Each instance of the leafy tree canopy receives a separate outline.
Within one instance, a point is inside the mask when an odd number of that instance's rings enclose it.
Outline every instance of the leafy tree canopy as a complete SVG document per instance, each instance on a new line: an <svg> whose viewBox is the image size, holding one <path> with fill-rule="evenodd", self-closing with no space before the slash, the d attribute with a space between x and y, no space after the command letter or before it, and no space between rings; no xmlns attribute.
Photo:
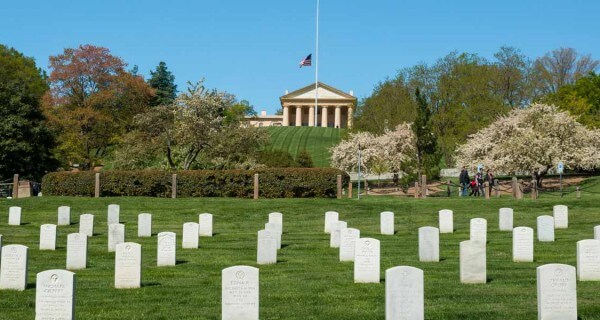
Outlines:
<svg viewBox="0 0 600 320"><path fill-rule="evenodd" d="M46 125L44 116L41 109L41 100L48 87L45 81L45 74L36 67L34 60L25 56L13 49L0 44L0 179L5 179L17 173L24 177L39 179L47 171L53 170L57 164L51 153L51 149L55 143L53 136Z"/></svg>

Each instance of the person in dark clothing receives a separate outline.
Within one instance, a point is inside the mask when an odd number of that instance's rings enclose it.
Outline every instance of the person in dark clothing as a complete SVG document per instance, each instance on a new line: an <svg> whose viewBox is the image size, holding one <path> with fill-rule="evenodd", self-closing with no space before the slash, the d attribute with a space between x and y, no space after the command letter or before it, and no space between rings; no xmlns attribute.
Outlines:
<svg viewBox="0 0 600 320"><path fill-rule="evenodd" d="M486 172L486 174L484 180L485 181L489 182L489 192L491 196L491 194L493 189L494 183L494 176L492 172L488 169Z"/></svg>
<svg viewBox="0 0 600 320"><path fill-rule="evenodd" d="M462 196L467 196L468 189L470 184L470 179L466 167L463 167L459 176L459 181L462 187Z"/></svg>

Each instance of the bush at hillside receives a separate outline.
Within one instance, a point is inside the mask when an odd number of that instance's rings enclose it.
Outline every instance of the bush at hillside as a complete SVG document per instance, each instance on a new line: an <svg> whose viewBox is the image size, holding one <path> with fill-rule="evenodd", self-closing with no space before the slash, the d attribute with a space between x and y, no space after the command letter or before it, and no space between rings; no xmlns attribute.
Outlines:
<svg viewBox="0 0 600 320"><path fill-rule="evenodd" d="M249 198L253 197L253 182L255 172L259 174L259 197L264 198L329 197L336 197L337 187L337 175L342 175L344 185L348 183L350 177L345 173L336 169L326 168L280 168L276 169L246 170L205 170L172 172L153 170L125 171L110 170L101 172L100 180L101 196L137 196L170 197L172 188L172 174L177 173L177 197L228 197ZM56 172L47 174L41 181L44 195L65 196L94 196L95 177L93 172Z"/></svg>

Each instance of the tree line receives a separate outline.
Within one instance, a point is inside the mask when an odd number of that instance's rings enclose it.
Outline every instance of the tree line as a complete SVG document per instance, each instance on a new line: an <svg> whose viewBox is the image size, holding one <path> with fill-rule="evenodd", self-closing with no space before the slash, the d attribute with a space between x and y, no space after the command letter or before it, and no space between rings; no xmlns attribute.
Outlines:
<svg viewBox="0 0 600 320"><path fill-rule="evenodd" d="M568 111L581 123L591 128L598 128L600 124L600 77L596 73L600 62L589 55L583 55L571 48L559 48L535 59L530 59L514 47L501 47L491 60L475 54L452 52L430 65L423 63L400 70L394 78L387 79L377 84L371 95L359 102L354 130L382 134L402 123L413 123L418 147L419 170L435 175L438 169L440 159L448 166L456 165L455 152L458 146L466 142L469 136L488 126L500 116L506 115L512 110L525 108L536 102L556 105L562 110Z"/></svg>

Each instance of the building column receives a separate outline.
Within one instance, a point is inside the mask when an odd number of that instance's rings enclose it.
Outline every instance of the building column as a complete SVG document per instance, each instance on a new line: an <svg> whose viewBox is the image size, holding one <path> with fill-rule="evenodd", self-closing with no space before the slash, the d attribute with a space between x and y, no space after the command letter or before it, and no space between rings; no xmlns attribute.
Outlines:
<svg viewBox="0 0 600 320"><path fill-rule="evenodd" d="M340 128L341 126L341 107L336 105L335 110L334 127L336 128Z"/></svg>
<svg viewBox="0 0 600 320"><path fill-rule="evenodd" d="M309 109L309 117L308 124L311 128L312 127L315 125L315 116L314 112L315 108L314 106L310 106Z"/></svg>
<svg viewBox="0 0 600 320"><path fill-rule="evenodd" d="M296 109L296 121L295 126L301 126L302 124L302 108L301 106L297 106Z"/></svg>
<svg viewBox="0 0 600 320"><path fill-rule="evenodd" d="M328 110L327 106L323 106L322 109L322 119L321 126L323 127L327 127L328 125Z"/></svg>
<svg viewBox="0 0 600 320"><path fill-rule="evenodd" d="M289 126L289 107L287 106L283 106L283 126Z"/></svg>
<svg viewBox="0 0 600 320"><path fill-rule="evenodd" d="M348 110L347 127L349 129L351 129L353 124L353 107L350 107L349 105Z"/></svg>

